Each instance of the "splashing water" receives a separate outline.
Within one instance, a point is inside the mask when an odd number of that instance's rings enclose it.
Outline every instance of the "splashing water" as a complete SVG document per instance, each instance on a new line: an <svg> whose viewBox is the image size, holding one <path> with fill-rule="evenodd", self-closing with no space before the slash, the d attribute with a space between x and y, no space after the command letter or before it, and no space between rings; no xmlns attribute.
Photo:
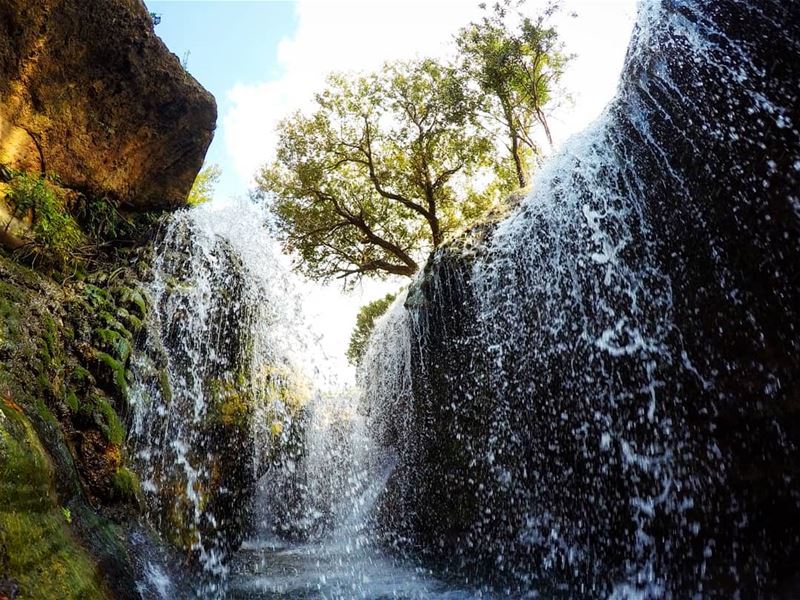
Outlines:
<svg viewBox="0 0 800 600"><path fill-rule="evenodd" d="M294 277L261 228L266 216L258 206L245 202L226 207L207 205L177 214L166 223L156 243L147 290L152 306L146 325L146 335L134 360L131 399L134 410L131 444L152 522L175 544L189 551L205 577L191 586L199 597L269 597L270 593L324 591L327 597L375 597L390 593L409 598L429 597L436 589L449 590L426 571L387 557L376 543L370 517L394 465L394 456L369 433L362 397L339 382L317 347L318 339L303 313L304 283ZM173 584L158 565L149 566L147 587L161 595L173 593ZM288 563L294 574L287 579Z"/></svg>
<svg viewBox="0 0 800 600"><path fill-rule="evenodd" d="M192 552L212 579L226 576L225 556L246 533L249 521L248 498L270 455L292 420L290 400L301 404L309 393L308 382L324 380L327 375L313 368L313 341L303 321L299 292L281 255L262 232L263 213L248 202L220 209L210 205L177 214L167 223L156 244L148 289L152 304L143 351L136 356L133 369L136 382L130 393L134 409L132 444L152 520L174 541Z"/></svg>
<svg viewBox="0 0 800 600"><path fill-rule="evenodd" d="M382 323L361 373L370 397L378 430L387 434L399 459L378 512L380 525L397 549L493 582L504 590L574 596L655 597L703 594L706 589L755 594L776 583L775 564L789 570L798 537L784 528L800 511L800 491L793 468L799 432L787 407L793 394L774 383L797 380L796 311L786 300L797 296L798 221L790 208L798 177L791 167L800 150L796 120L797 80L768 78L766 68L797 56L797 8L776 3L725 2L723 7L695 1L643 1L618 95L602 117L548 162L535 178L532 192L505 219L439 249L394 315ZM775 518L773 503L782 510L768 537L750 525ZM769 37L782 46L772 54L762 41ZM781 170L769 154L784 156Z"/></svg>
<svg viewBox="0 0 800 600"><path fill-rule="evenodd" d="M135 358L133 445L152 520L175 542L191 550L210 578L200 594L248 598L452 598L518 596L649 598L715 593L760 595L796 562L800 498L796 469L800 430L791 419L792 382L797 382L800 230L796 197L800 157L794 68L775 58L798 56L797 37L780 29L797 10L775 1L724 0L722 8L694 0L643 0L618 95L598 122L568 143L536 176L532 192L505 217L437 250L422 275L377 324L358 375L359 391L345 390L315 353L316 340L300 308L303 291L261 229L261 210L245 202L225 211L209 206L175 215L158 240L149 288L153 303L144 349ZM781 48L773 57L764 38Z"/></svg>

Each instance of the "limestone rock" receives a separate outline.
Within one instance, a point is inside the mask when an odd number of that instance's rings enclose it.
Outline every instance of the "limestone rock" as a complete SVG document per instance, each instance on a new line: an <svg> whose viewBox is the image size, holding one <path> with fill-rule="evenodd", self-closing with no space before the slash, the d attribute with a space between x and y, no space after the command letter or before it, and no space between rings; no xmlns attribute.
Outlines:
<svg viewBox="0 0 800 600"><path fill-rule="evenodd" d="M64 185L99 198L106 197L136 210L167 209L183 205L213 136L216 119L216 101L183 68L154 32L152 21L142 0L0 0L0 164L56 175Z"/></svg>

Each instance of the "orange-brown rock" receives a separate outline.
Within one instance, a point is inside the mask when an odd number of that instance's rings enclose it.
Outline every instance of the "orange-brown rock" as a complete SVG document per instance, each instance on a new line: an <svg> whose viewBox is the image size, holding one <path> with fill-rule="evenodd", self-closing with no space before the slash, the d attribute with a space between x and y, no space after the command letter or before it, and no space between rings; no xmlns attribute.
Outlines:
<svg viewBox="0 0 800 600"><path fill-rule="evenodd" d="M64 185L97 197L108 197L136 210L173 208L183 205L212 138L216 120L216 105L212 96L184 70L179 61L155 34L151 18L142 0L0 0L0 164L55 174Z"/></svg>

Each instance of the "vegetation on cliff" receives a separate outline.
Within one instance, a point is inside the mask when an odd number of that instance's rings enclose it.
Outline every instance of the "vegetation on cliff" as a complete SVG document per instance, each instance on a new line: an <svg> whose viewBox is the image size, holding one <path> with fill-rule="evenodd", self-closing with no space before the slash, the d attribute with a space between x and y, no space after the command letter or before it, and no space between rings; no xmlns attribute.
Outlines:
<svg viewBox="0 0 800 600"><path fill-rule="evenodd" d="M390 293L383 297L368 303L361 308L357 316L356 325L350 339L348 349L346 354L349 361L354 366L359 364L367 346L370 337L374 329L376 320L384 314L395 300L396 294Z"/></svg>
<svg viewBox="0 0 800 600"><path fill-rule="evenodd" d="M14 581L22 597L51 598L103 597L118 585L132 585L132 570L127 553L114 532L113 520L138 513L140 497L135 477L126 467L126 367L134 334L144 317L142 298L118 269L113 281L101 272L82 280L57 283L49 277L0 255L0 452L0 468L3 472L0 506L0 579ZM109 573L98 570L97 563L110 557L120 582L107 581Z"/></svg>
<svg viewBox="0 0 800 600"><path fill-rule="evenodd" d="M0 597L39 598L133 598L140 567L131 557L128 535L141 514L142 490L128 458L130 359L150 306L138 287L148 242L159 214L147 211L183 205L212 136L216 114L213 98L192 79L152 32L152 23L142 3L116 0L100 3L87 13L84 1L36 2L0 1Z"/></svg>

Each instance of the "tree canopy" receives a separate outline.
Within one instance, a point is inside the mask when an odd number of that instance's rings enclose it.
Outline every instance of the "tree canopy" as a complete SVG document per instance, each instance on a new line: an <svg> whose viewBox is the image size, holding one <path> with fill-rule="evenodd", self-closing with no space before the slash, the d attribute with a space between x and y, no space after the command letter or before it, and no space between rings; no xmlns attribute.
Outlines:
<svg viewBox="0 0 800 600"><path fill-rule="evenodd" d="M535 19L522 15L513 9L511 0L495 3L493 8L480 22L471 24L460 31L456 39L459 50L459 68L476 83L485 95L481 106L488 126L497 132L498 138L502 139L514 163L519 187L527 186L532 157L542 153L536 138L537 130L541 130L548 143L552 145L552 138L544 109L558 92L558 87L566 65L571 57L565 54L556 29L547 25L547 21L558 8L557 4L550 4L546 10ZM511 22L514 17L519 21L514 27Z"/></svg>
<svg viewBox="0 0 800 600"><path fill-rule="evenodd" d="M257 179L259 191L270 195L275 228L290 250L298 251L301 271L320 279L368 274L413 275L422 257L457 226L474 220L511 187L495 154L493 141L476 122L475 97L468 94L463 76L455 69L430 60L387 64L380 72L358 77L330 76L327 89L316 97L317 110L308 117L298 112L280 124L277 161L262 170Z"/></svg>
<svg viewBox="0 0 800 600"><path fill-rule="evenodd" d="M507 0L484 19L462 30L456 38L460 58L449 62L426 60L388 63L378 72L360 75L333 74L328 80L326 89L315 97L315 107L310 113L296 112L279 124L276 159L258 172L255 195L269 202L274 233L296 257L298 269L310 277L323 280L342 277L349 286L363 276L413 276L430 251L454 231L475 224L497 203L518 187L525 187L533 156L538 153L536 130L550 138L544 107L551 102L567 58L563 55L556 31L545 26L547 14L536 20L521 17L516 30L507 24L511 0Z"/></svg>

